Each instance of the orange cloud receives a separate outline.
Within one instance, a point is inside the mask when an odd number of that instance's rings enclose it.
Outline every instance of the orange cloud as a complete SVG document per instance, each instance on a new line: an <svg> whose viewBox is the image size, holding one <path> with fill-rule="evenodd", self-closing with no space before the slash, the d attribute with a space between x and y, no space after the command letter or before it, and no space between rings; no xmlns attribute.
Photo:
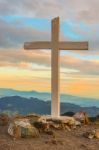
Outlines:
<svg viewBox="0 0 99 150"><path fill-rule="evenodd" d="M6 49L0 49L0 66L12 66L19 67L19 68L23 66L23 68L30 69L34 69L31 64L35 64L39 65L39 69L42 66L48 67L48 69L50 68L51 64L51 51L49 50L39 50L27 51L23 49ZM99 70L96 68L99 68L99 60L94 59L86 60L75 57L77 56L66 55L65 56L61 56L61 67L64 68L72 69L76 70L82 74L90 74L97 75L99 74Z"/></svg>
<svg viewBox="0 0 99 150"><path fill-rule="evenodd" d="M86 76L80 75L78 76L74 75L76 76L71 75L72 79L68 80L70 79L65 80L61 80L61 92L69 93L70 94L77 95L85 97L92 97L99 98L99 91L98 93L99 89L99 77L95 76L97 77L93 76Z"/></svg>
<svg viewBox="0 0 99 150"><path fill-rule="evenodd" d="M0 70L0 87L13 88L23 90L29 90L46 91L51 91L51 75L50 71L46 70L33 70L35 71L21 69L9 68L9 66L7 70L7 67L5 72L5 68L1 69ZM87 97L92 97L99 98L99 78L98 76L94 76L78 75L68 74L65 78L63 73L61 73L60 85L61 93L66 93L74 95L82 96Z"/></svg>

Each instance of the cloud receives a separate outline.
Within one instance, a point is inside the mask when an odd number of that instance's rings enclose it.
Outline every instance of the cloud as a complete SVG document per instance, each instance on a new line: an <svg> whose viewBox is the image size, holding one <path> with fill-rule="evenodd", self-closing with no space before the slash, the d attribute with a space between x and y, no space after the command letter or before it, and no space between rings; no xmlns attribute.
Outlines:
<svg viewBox="0 0 99 150"><path fill-rule="evenodd" d="M15 22L13 23L9 23L3 20L0 20L0 47L4 48L5 46L6 48L13 47L22 47L25 41L38 40L36 39L40 40L49 39L49 35L48 31L47 34L45 30L45 32L43 31L38 31L37 29L33 29L32 27L25 26L23 25L22 27L21 23L15 24Z"/></svg>
<svg viewBox="0 0 99 150"><path fill-rule="evenodd" d="M61 56L61 79L62 77L61 83L62 83L61 87L62 91L74 94L78 94L87 96L90 95L95 97L99 97L99 94L97 89L99 86L99 77L98 79L99 73L99 26L99 0L42 0L41 2L38 0L0 0L0 86L5 87L9 87L19 89L34 89L46 91L50 90L50 80L51 58L51 54L50 50L39 50L27 51L23 49L24 42L31 41L36 41L49 40L51 39L50 28L50 22L53 17L60 16L61 20L61 31L60 40L69 41L75 40L80 41L87 40L89 43L89 51L66 51L66 56L65 53ZM41 22L36 22L37 18L45 22L45 24L41 24ZM32 19L36 23L33 25Z"/></svg>
<svg viewBox="0 0 99 150"><path fill-rule="evenodd" d="M94 0L89 0L87 2L85 1L86 6L87 4L87 8L80 11L79 14L78 19L93 23L96 22L98 22L99 18L99 15L97 15L99 10L99 1L98 0L92 1Z"/></svg>
<svg viewBox="0 0 99 150"><path fill-rule="evenodd" d="M22 21L21 18L17 18L17 19L8 22L8 21L1 19L0 20L0 47L3 48L18 48L23 47L24 42L29 41L41 41L46 40L50 41L51 37L51 31L49 30L44 30L37 28L35 27L37 26L32 26L32 22L30 26L25 24L25 23L27 19L24 18ZM67 41L67 40L71 41L72 39L71 40L68 36L68 34L71 34L75 33L75 35L79 35L80 39L77 40L79 41L83 41L87 40L89 43L89 51L69 51L69 53L79 53L83 55L99 55L99 50L98 52L99 46L99 31L97 27L97 25L90 25L82 24L81 26L74 22L75 23L69 22L63 22L63 24L61 27L61 28L64 26L63 30L60 31L62 31L60 36L60 40ZM65 32L65 29L68 29L69 28L70 32L69 30L67 35L67 30ZM33 19L31 19L27 21L31 21ZM87 34L84 33L88 32L87 33ZM75 41L74 38L73 41ZM45 26L46 28L46 23ZM8 18L9 20L9 17ZM46 21L47 23L47 20Z"/></svg>
<svg viewBox="0 0 99 150"><path fill-rule="evenodd" d="M88 75L86 74L93 75L99 75L99 70L97 69L99 66L99 60L97 59L98 60L94 59L88 59L90 60L82 59L78 58L74 56L74 57L70 55L66 55L62 57L61 60L61 64L63 67L74 68L75 68L75 69L80 71L80 74L84 74Z"/></svg>
<svg viewBox="0 0 99 150"><path fill-rule="evenodd" d="M22 49L0 49L0 66L9 66L32 70L38 68L41 70L45 68L46 69L50 70L51 64L51 51L49 50L37 50L29 51ZM61 56L61 62L62 72L64 72L66 74L70 72L72 72L74 74L79 74L99 75L99 70L96 68L99 68L99 60L97 59L81 59L76 57L76 54L75 56L67 55L63 55L65 56ZM37 66L33 66L33 64L39 65ZM66 70L66 69L70 69L71 70ZM43 68L41 67L44 66Z"/></svg>
<svg viewBox="0 0 99 150"><path fill-rule="evenodd" d="M32 0L34 1L28 0L29 1L25 0L18 1L14 0L0 0L0 14L3 15L15 15L26 16L41 17L45 18L44 17L48 18L59 16L66 20L82 20L88 22L98 22L99 18L99 12L98 14L99 6L99 1L97 0L82 0L63 0L59 1L61 0L42 0L41 4L39 1L40 0Z"/></svg>
<svg viewBox="0 0 99 150"><path fill-rule="evenodd" d="M23 63L31 63L35 62L34 63L39 65L41 64L47 66L45 65L50 66L50 60L51 62L50 58L51 60L50 55L50 51L49 54L46 52L41 50L37 50L29 51L22 49L0 49L0 62L9 62L6 64L10 64L10 63L14 64L18 65L17 64L22 62Z"/></svg>
<svg viewBox="0 0 99 150"><path fill-rule="evenodd" d="M47 21L54 17L59 16L60 16L62 24L64 24L64 30L60 30L63 32L60 38L60 39L69 40L76 40L74 39L81 40L85 40L89 41L90 45L89 47L91 52L95 54L96 53L97 54L98 53L99 43L99 30L98 28L99 24L98 19L99 21L98 9L99 11L99 1L97 0L82 0L67 0L69 1L63 0L62 1L56 0L42 0L42 3L39 2L39 0L32 0L34 1L28 0L23 0L19 1L11 0L0 0L0 15L2 19L0 21L0 46L3 47L18 47L23 45L21 44L25 42L23 41L40 40L50 40L50 33L49 29L46 31L40 29L35 28L35 26L30 26L25 23L30 21L26 19L31 17L31 20L35 18L46 18ZM10 22L11 18L9 18L9 16L13 16L13 18L18 18Z"/></svg>
<svg viewBox="0 0 99 150"><path fill-rule="evenodd" d="M43 30L40 28L36 28L36 26L32 26L28 24L26 24L26 16L28 17L27 18L32 16L33 17L48 18L50 19L55 16L59 15L62 19L62 23L64 26L60 39L65 40L70 40L67 33L67 26L69 31L73 36L75 35L79 35L78 41L79 40L88 40L90 45L89 46L90 50L88 52L78 51L74 51L68 52L67 56L62 57L62 66L68 68L74 69L80 71L81 73L88 74L99 74L97 67L99 67L99 63L94 60L87 60L85 59L83 60L75 56L70 56L70 54L77 53L79 53L79 55L99 55L99 50L98 52L99 46L99 40L98 17L98 0L86 0L88 1L82 0L84 1L78 0L70 0L68 1L64 0L60 1L58 0L52 1L46 0L42 0L42 4L37 0L32 0L34 1L28 0L23 0L19 1L13 0L14 1L8 0L0 0L0 15L2 16L0 20L0 56L0 65L3 66L20 66L28 68L32 68L30 63L34 63L40 65L47 66L49 67L51 62L51 58L49 53L45 53L44 51L40 51L38 52L36 51L28 52L22 49L23 45L25 41L29 41L50 40L50 31L48 30ZM13 15L14 16L20 16L16 19L12 20L6 17L9 15ZM3 18L5 15L5 19Z"/></svg>

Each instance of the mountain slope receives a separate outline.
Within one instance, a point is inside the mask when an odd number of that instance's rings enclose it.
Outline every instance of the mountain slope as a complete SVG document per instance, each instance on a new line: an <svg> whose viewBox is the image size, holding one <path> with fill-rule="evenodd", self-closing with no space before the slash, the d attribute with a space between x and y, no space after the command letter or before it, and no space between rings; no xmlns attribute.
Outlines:
<svg viewBox="0 0 99 150"><path fill-rule="evenodd" d="M43 101L36 98L25 98L17 96L14 96L10 97L6 97L0 98L0 112L6 112L11 113L18 112L22 114L26 114L36 112L34 113L45 114L50 114L51 110L51 102L49 101ZM83 111L87 112L90 116L95 116L99 114L99 108L97 107L81 107L78 105L72 104L70 103L66 103L62 102L61 105L61 114L65 112L71 111L75 112L79 111Z"/></svg>

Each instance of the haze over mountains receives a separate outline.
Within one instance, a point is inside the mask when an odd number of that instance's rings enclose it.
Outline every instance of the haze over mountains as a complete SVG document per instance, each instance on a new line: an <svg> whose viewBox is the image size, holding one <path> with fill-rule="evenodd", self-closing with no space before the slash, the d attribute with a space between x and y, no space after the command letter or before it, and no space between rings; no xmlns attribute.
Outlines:
<svg viewBox="0 0 99 150"><path fill-rule="evenodd" d="M41 114L50 114L51 112L51 95L50 93L46 93L34 91L21 91L12 89L8 89L0 88L0 112L15 113L17 112L23 114L33 113L33 112ZM75 112L80 111L84 111L88 113L88 115L93 116L99 115L99 100L95 99L86 98L74 96L66 94L61 94L61 114L70 111Z"/></svg>
<svg viewBox="0 0 99 150"><path fill-rule="evenodd" d="M14 96L18 96L27 98L31 98L32 97L37 98L44 101L50 101L51 99L51 95L52 94L48 93L33 91L22 91L11 89L0 88L0 97ZM99 107L99 100L97 99L87 98L79 97L71 95L65 94L61 94L61 102L71 103L74 104L79 105L83 107L89 107L94 106Z"/></svg>

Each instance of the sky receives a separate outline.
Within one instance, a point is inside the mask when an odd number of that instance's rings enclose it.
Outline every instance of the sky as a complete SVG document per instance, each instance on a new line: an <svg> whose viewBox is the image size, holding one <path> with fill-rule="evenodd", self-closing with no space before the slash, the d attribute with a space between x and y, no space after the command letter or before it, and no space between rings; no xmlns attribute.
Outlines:
<svg viewBox="0 0 99 150"><path fill-rule="evenodd" d="M58 16L60 17L60 41L89 41L89 50L87 51L76 50L68 51L60 51L61 64L60 71L60 89L61 93L63 93L80 96L87 97L95 98L99 99L99 37L99 0L60 0L24 0L0 0L0 88L11 88L21 90L33 90L45 92L51 92L51 50L38 50L28 51L24 50L24 42L36 41L40 41L51 40L51 19Z"/></svg>

